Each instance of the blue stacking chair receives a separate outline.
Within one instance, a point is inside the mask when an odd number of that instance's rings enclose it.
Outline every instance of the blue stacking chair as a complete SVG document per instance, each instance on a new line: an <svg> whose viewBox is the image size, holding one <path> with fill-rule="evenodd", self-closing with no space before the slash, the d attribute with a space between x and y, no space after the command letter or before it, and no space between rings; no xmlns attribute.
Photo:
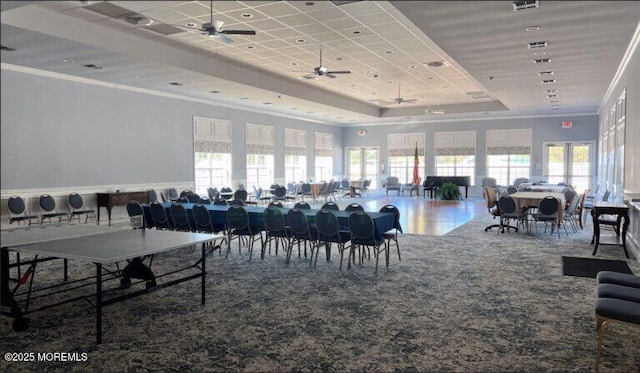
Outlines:
<svg viewBox="0 0 640 373"><path fill-rule="evenodd" d="M351 237L352 252L355 260L355 249L359 247L359 260L361 264L364 255L363 248L373 248L374 254L376 258L376 267L375 272L377 273L379 258L380 254L384 251L386 259L386 265L388 268L389 260L389 252L386 240L382 237L376 237L376 230L375 225L371 217L363 211L355 211L349 215L348 221Z"/></svg>
<svg viewBox="0 0 640 373"><path fill-rule="evenodd" d="M265 229L266 235L262 250L262 257L264 259L267 242L269 246L269 253L271 253L271 242L275 240L276 247L275 252L278 256L278 247L281 242L283 247L286 251L288 249L290 238L290 232L286 225L285 217L281 209L274 207L268 207L264 212L263 216L264 218Z"/></svg>
<svg viewBox="0 0 640 373"><path fill-rule="evenodd" d="M324 244L327 248L327 253L329 253L331 248L331 243L336 243L340 254L340 269L342 269L342 263L344 251L351 247L345 244L351 240L349 231L340 230L340 226L337 218L331 210L322 209L315 214L315 223L318 235L318 245L317 250L315 250L316 255L314 263L314 268L316 264L320 245ZM313 249L312 251L311 259L313 262ZM328 255L326 260L329 260Z"/></svg>

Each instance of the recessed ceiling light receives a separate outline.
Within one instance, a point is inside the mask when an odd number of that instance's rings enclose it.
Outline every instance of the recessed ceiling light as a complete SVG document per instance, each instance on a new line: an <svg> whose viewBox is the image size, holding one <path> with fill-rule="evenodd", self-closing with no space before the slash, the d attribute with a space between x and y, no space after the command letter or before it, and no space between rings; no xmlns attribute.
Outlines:
<svg viewBox="0 0 640 373"><path fill-rule="evenodd" d="M63 63L67 64L70 63L74 63L74 60L72 59L65 59L64 58Z"/></svg>
<svg viewBox="0 0 640 373"><path fill-rule="evenodd" d="M361 33L361 31L356 30L352 32L352 34L356 34L356 35Z"/></svg>
<svg viewBox="0 0 640 373"><path fill-rule="evenodd" d="M535 58L534 63L538 64L536 63L546 63L550 62L550 58L545 58L543 59L536 59Z"/></svg>
<svg viewBox="0 0 640 373"><path fill-rule="evenodd" d="M391 54L394 52L391 50L386 50L385 53L387 54Z"/></svg>
<svg viewBox="0 0 640 373"><path fill-rule="evenodd" d="M188 22L190 23L186 23L185 26L188 27L197 27L197 24L192 22Z"/></svg>
<svg viewBox="0 0 640 373"><path fill-rule="evenodd" d="M247 46L247 49L254 49L255 47L251 45Z"/></svg>
<svg viewBox="0 0 640 373"><path fill-rule="evenodd" d="M252 18L253 16L252 14L248 13L244 13L240 15L244 18Z"/></svg>
<svg viewBox="0 0 640 373"><path fill-rule="evenodd" d="M305 43L305 39L297 39L296 42L299 43Z"/></svg>
<svg viewBox="0 0 640 373"><path fill-rule="evenodd" d="M541 71L537 74L540 76L544 76L553 75L554 73L554 72L550 70L545 70L547 71Z"/></svg>
<svg viewBox="0 0 640 373"><path fill-rule="evenodd" d="M496 78L494 76L490 76L489 75L488 80L493 80Z"/></svg>
<svg viewBox="0 0 640 373"><path fill-rule="evenodd" d="M536 56L546 55L546 52L542 51L537 51L539 52L534 52L533 55Z"/></svg>
<svg viewBox="0 0 640 373"><path fill-rule="evenodd" d="M541 30L542 27L540 26L530 26L526 28L525 27L525 31L530 32L538 31Z"/></svg>

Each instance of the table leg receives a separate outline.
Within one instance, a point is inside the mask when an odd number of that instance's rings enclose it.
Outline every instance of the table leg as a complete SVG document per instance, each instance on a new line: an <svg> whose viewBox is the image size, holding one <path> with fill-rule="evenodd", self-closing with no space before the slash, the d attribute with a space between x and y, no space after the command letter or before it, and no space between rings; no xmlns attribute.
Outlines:
<svg viewBox="0 0 640 373"><path fill-rule="evenodd" d="M627 259L629 256L627 249L626 242L626 235L628 228L629 222L629 218L627 215L623 215L624 222L622 228L622 241L623 245L622 245Z"/></svg>
<svg viewBox="0 0 640 373"><path fill-rule="evenodd" d="M599 214L594 212L593 217L594 234L593 236L592 243L596 242L595 243L595 246L592 255L596 254L599 243L600 237L599 216Z"/></svg>
<svg viewBox="0 0 640 373"><path fill-rule="evenodd" d="M201 256L202 254L201 263L201 269L202 273L201 282L201 304L205 305L205 294L206 294L205 290L206 286L205 281L206 271L205 267L206 255L206 248L205 250L206 243L202 243Z"/></svg>
<svg viewBox="0 0 640 373"><path fill-rule="evenodd" d="M96 343L101 345L102 339L102 266L100 263L96 263Z"/></svg>

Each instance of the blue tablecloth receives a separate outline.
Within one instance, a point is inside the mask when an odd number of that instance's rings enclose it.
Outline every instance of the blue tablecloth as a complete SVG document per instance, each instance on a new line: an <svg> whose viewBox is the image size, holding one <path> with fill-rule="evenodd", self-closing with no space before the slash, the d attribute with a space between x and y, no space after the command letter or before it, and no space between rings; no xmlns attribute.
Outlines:
<svg viewBox="0 0 640 373"><path fill-rule="evenodd" d="M400 229L399 222L397 222L393 213L367 212L374 222L376 229L376 235L379 240L383 233L394 228ZM228 206L211 204L205 206L209 212L213 225L224 225L228 222L226 214ZM266 207L250 206L244 206L249 215L250 223L255 230L264 230L264 224L263 213ZM351 212L343 211L332 211L336 216L341 226L348 228L348 218ZM143 204L146 225L152 228L153 222L149 204ZM316 213L320 210L312 209L301 209L310 223L314 223ZM183 203L192 226L196 225L195 224L192 211L194 203ZM172 223L170 211L171 202L161 203L166 210L169 221ZM291 208L281 208L286 217L287 213Z"/></svg>

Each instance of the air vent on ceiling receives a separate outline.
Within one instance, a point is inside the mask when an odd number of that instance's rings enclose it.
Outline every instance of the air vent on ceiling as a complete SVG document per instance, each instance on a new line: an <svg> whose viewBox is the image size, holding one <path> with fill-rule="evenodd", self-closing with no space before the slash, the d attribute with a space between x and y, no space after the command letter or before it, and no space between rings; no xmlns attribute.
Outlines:
<svg viewBox="0 0 640 373"><path fill-rule="evenodd" d="M547 92L545 93L550 94L555 94L559 91L555 89L549 89L545 91Z"/></svg>
<svg viewBox="0 0 640 373"><path fill-rule="evenodd" d="M518 11L523 10L534 8L538 8L539 6L538 0L521 0L519 1L514 1L513 3L513 7L514 11Z"/></svg>
<svg viewBox="0 0 640 373"><path fill-rule="evenodd" d="M543 59L536 59L535 58L534 63L538 64L539 63L546 63L550 62L550 58L545 58Z"/></svg>
<svg viewBox="0 0 640 373"><path fill-rule="evenodd" d="M12 48L2 45L0 46L0 50L9 52L16 51L16 49Z"/></svg>
<svg viewBox="0 0 640 373"><path fill-rule="evenodd" d="M554 71L548 70L544 71L541 71L537 74L540 76L547 76L555 74L552 72Z"/></svg>
<svg viewBox="0 0 640 373"><path fill-rule="evenodd" d="M542 48L547 47L547 41L538 41L536 42L532 42L528 43L528 48L532 49L535 48Z"/></svg>
<svg viewBox="0 0 640 373"><path fill-rule="evenodd" d="M178 82L172 82L168 84L170 84L171 85L176 86L180 86L184 85Z"/></svg>
<svg viewBox="0 0 640 373"><path fill-rule="evenodd" d="M554 79L549 79L547 80L542 80L542 84L552 84L556 83L556 80Z"/></svg>
<svg viewBox="0 0 640 373"><path fill-rule="evenodd" d="M555 98L559 96L556 94L550 94L546 96L549 98Z"/></svg>

